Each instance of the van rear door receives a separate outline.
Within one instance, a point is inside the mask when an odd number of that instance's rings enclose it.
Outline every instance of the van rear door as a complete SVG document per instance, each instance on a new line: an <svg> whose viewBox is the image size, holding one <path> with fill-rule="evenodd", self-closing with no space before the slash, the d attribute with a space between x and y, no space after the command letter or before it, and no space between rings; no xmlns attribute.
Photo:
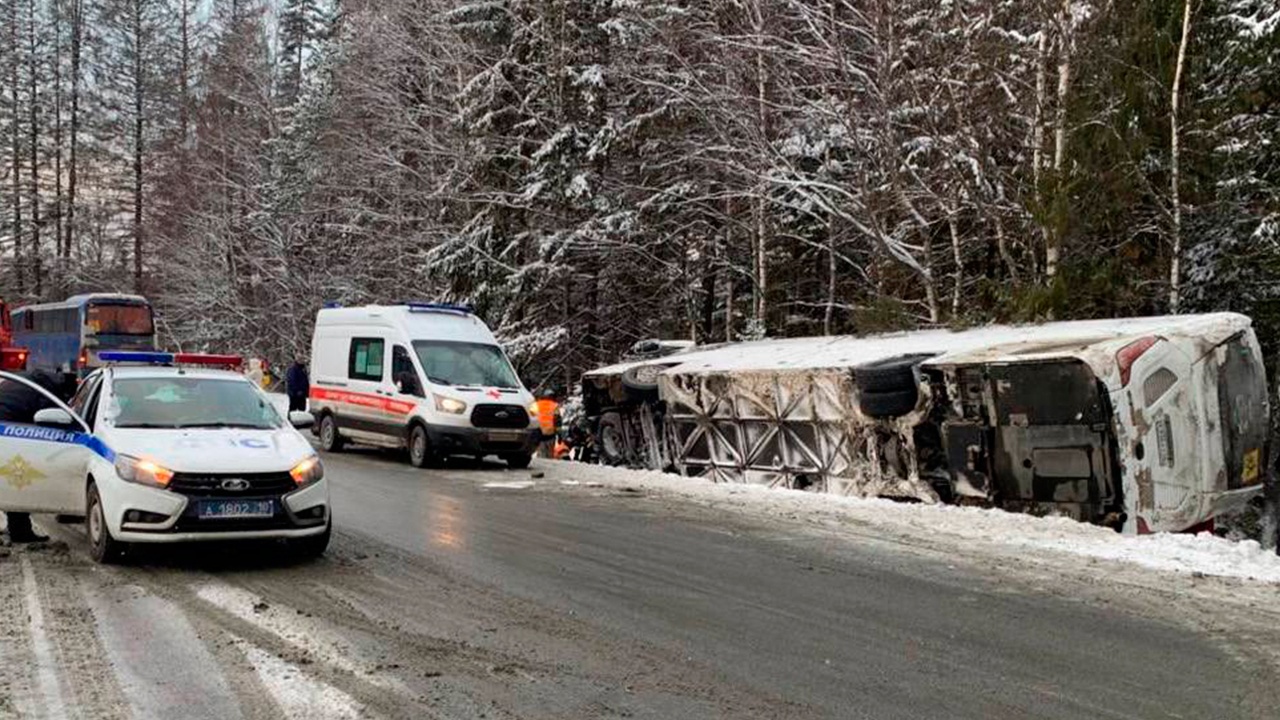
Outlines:
<svg viewBox="0 0 1280 720"><path fill-rule="evenodd" d="M1126 424L1126 446L1122 450L1131 495L1126 501L1136 514L1139 531L1179 531L1198 524L1203 519L1198 516L1199 498L1196 492L1200 470L1200 441L1197 419L1202 411L1202 400L1193 387L1193 363L1191 358L1172 341L1159 340L1132 365L1129 383L1118 394L1119 420Z"/></svg>

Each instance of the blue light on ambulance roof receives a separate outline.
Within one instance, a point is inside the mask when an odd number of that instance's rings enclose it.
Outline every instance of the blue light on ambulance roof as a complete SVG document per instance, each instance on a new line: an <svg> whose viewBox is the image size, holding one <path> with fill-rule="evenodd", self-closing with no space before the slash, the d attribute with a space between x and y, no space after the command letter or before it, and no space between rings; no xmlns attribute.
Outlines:
<svg viewBox="0 0 1280 720"><path fill-rule="evenodd" d="M171 364L174 360L173 353L130 351L104 351L97 354L99 361L104 362L127 362L161 364Z"/></svg>
<svg viewBox="0 0 1280 720"><path fill-rule="evenodd" d="M400 304L408 307L411 312L453 312L468 315L473 314L474 310L471 306L467 305L427 302L405 302Z"/></svg>

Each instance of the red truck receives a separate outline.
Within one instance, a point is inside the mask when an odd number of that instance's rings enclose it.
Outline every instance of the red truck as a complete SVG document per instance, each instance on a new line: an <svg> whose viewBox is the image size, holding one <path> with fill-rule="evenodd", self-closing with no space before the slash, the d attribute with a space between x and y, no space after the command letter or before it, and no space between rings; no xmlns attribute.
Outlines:
<svg viewBox="0 0 1280 720"><path fill-rule="evenodd" d="M25 370L28 353L27 349L12 347L12 326L9 308L5 302L0 299L0 370L13 372Z"/></svg>

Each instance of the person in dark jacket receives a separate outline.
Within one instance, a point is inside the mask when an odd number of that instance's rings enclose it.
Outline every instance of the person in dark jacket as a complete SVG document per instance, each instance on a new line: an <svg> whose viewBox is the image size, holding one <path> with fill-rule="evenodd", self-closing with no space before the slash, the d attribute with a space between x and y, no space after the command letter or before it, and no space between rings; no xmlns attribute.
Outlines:
<svg viewBox="0 0 1280 720"><path fill-rule="evenodd" d="M305 365L301 359L296 359L286 372L286 390L289 400L289 412L305 411L307 407L307 399L309 395L309 376Z"/></svg>
<svg viewBox="0 0 1280 720"><path fill-rule="evenodd" d="M10 381L0 383L0 422L6 422L30 424L34 422L34 417L40 410L56 406L47 396L22 383ZM23 378L31 381L65 402L74 395L76 384L74 377L37 370L19 374ZM7 532L11 543L26 543L43 541L49 538L34 533L29 514L18 512L7 512Z"/></svg>

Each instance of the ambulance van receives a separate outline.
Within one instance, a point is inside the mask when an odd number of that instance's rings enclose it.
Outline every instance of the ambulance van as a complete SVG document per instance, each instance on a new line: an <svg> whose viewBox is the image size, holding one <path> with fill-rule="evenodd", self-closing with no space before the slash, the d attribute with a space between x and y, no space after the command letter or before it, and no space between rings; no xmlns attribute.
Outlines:
<svg viewBox="0 0 1280 720"><path fill-rule="evenodd" d="M310 409L318 421L314 429L324 451L338 452L348 443L407 450L412 465L425 468L449 456L498 457L517 470L528 466L540 438L532 394L523 386L507 356L485 323L466 307L433 303L407 303L398 305L351 307L328 306L319 311L312 343Z"/></svg>

